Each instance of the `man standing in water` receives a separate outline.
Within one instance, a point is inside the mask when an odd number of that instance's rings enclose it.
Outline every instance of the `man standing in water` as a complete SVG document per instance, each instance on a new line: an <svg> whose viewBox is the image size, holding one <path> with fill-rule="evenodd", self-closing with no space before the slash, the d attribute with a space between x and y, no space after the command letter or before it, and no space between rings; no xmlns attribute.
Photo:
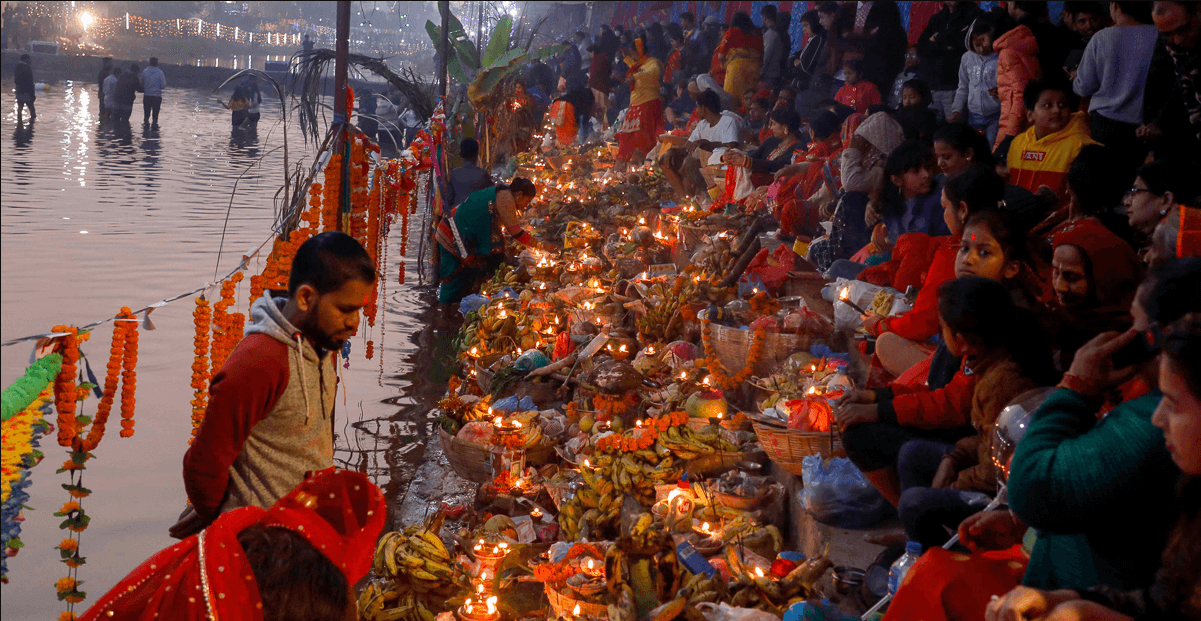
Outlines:
<svg viewBox="0 0 1201 621"><path fill-rule="evenodd" d="M14 71L15 94L18 105L17 122L19 126L22 122L22 115L24 107L28 106L30 115L29 120L33 122L36 118L34 103L36 98L34 82L31 66L31 60L29 54L22 54Z"/></svg>
<svg viewBox="0 0 1201 621"><path fill-rule="evenodd" d="M269 507L313 472L333 468L333 415L337 383L336 358L345 341L356 333L360 313L377 275L370 257L358 242L344 233L331 231L317 235L300 246L293 261L286 294L267 292L251 306L251 322L243 339L211 381L209 404L194 442L184 457L184 485L191 503L169 533L181 539L196 533L223 513L243 506Z"/></svg>
<svg viewBox="0 0 1201 621"><path fill-rule="evenodd" d="M98 87L99 115L102 123L107 117L107 109L105 101L105 94L104 84L107 78L112 74L113 68L113 57L107 57L102 60L102 64L98 76Z"/></svg>
<svg viewBox="0 0 1201 621"><path fill-rule="evenodd" d="M153 115L153 127L158 128L158 119L162 101L162 92L166 85L165 75L158 65L157 57L150 57L149 65L142 73L144 119L143 125L150 124Z"/></svg>

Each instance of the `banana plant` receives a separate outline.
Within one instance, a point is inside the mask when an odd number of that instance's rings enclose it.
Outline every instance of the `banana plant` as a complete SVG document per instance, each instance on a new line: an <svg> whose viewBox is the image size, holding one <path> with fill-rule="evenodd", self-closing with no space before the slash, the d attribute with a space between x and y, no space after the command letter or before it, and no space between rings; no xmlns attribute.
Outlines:
<svg viewBox="0 0 1201 621"><path fill-rule="evenodd" d="M504 15L498 21L481 56L468 38L460 21L451 13L448 24L448 39L453 52L448 58L447 69L450 76L463 84L468 84L468 97L474 106L487 105L489 97L504 79L516 73L524 64L563 52L567 48L562 45L553 45L530 51L534 33L541 24L541 20L534 26L524 46L520 45L521 35L520 28L514 37L512 16ZM437 47L441 41L441 28L427 19L426 30Z"/></svg>

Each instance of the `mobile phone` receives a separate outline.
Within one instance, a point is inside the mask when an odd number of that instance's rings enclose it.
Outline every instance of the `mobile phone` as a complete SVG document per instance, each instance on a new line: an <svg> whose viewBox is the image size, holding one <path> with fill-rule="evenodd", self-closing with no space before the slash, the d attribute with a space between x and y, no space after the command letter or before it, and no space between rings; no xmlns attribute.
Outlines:
<svg viewBox="0 0 1201 621"><path fill-rule="evenodd" d="M1125 368L1148 360L1161 351L1163 335L1157 324L1153 324L1144 331L1140 331L1132 341L1113 354L1112 363L1115 369Z"/></svg>

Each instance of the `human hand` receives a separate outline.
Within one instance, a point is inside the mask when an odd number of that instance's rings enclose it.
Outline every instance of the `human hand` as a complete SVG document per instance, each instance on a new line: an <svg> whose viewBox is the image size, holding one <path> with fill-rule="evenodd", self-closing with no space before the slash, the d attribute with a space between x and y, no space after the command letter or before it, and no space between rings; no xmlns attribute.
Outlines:
<svg viewBox="0 0 1201 621"><path fill-rule="evenodd" d="M940 463L931 485L932 488L948 488L958 479L958 472L953 461L944 457Z"/></svg>
<svg viewBox="0 0 1201 621"><path fill-rule="evenodd" d="M1149 123L1136 128L1136 137L1142 140L1155 140L1162 136L1162 131L1155 123Z"/></svg>
<svg viewBox="0 0 1201 621"><path fill-rule="evenodd" d="M174 538L181 540L201 532L212 520L201 516L190 503L180 515L176 524L172 525L169 529L169 535Z"/></svg>
<svg viewBox="0 0 1201 621"><path fill-rule="evenodd" d="M844 432L859 425L879 422L878 406L874 404L851 404L835 409L834 416L840 431Z"/></svg>
<svg viewBox="0 0 1201 621"><path fill-rule="evenodd" d="M1049 613L1038 621L1133 621L1131 617L1091 601L1080 599L1073 599L1058 605Z"/></svg>
<svg viewBox="0 0 1201 621"><path fill-rule="evenodd" d="M985 621L1024 621L1041 617L1060 604L1073 600L1079 599L1079 594L1071 590L1045 591L1022 586L1018 586L1011 590L1003 596L992 600L987 606L985 612Z"/></svg>
<svg viewBox="0 0 1201 621"><path fill-rule="evenodd" d="M878 326L886 317L869 311L861 316L863 327L870 334L878 334Z"/></svg>
<svg viewBox="0 0 1201 621"><path fill-rule="evenodd" d="M1136 376L1138 369L1136 364L1120 369L1114 369L1112 360L1113 354L1134 340L1139 331L1132 329L1122 333L1108 332L1100 334L1089 341L1077 351L1068 373L1078 377L1084 385L1085 396L1095 400L1099 399L1106 389L1116 386Z"/></svg>
<svg viewBox="0 0 1201 621"><path fill-rule="evenodd" d="M834 408L841 408L848 405L859 404L872 404L876 402L876 393L871 390L853 390L845 393L836 400L834 404Z"/></svg>
<svg viewBox="0 0 1201 621"><path fill-rule="evenodd" d="M962 113L957 111L952 113L948 119L948 123L957 123L962 121Z"/></svg>
<svg viewBox="0 0 1201 621"><path fill-rule="evenodd" d="M958 527L959 541L973 552L1007 549L1019 543L1028 528L1009 511L983 511L972 515L962 521Z"/></svg>

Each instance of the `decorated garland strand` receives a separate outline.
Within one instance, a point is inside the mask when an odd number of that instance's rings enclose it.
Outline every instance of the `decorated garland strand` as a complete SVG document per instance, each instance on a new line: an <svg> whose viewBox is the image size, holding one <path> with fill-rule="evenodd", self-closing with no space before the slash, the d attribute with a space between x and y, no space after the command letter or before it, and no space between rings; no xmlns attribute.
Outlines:
<svg viewBox="0 0 1201 621"><path fill-rule="evenodd" d="M25 390L40 382L42 391L25 404L23 408L4 418L0 435L0 460L3 486L0 495L0 582L8 583L7 559L16 555L24 545L20 538L23 519L22 509L30 497L27 489L31 483L31 469L41 461L43 455L39 448L40 440L51 428L46 418L53 415L54 390L50 379L61 367L61 355L51 354L36 362L16 384L23 384L21 389ZM15 406L18 402L8 399L13 396L5 389L6 405Z"/></svg>
<svg viewBox="0 0 1201 621"><path fill-rule="evenodd" d="M724 390L731 390L749 380L762 353L766 338L766 330L761 327L754 330L747 362L742 369L732 376L729 375L722 362L715 352L712 344L711 323L705 318L702 323L702 339L707 366L717 386Z"/></svg>
<svg viewBox="0 0 1201 621"><path fill-rule="evenodd" d="M193 390L193 397L191 401L193 427L189 445L194 441L205 414L207 405L209 374L209 361L208 356L211 313L207 300L202 296L195 299L194 322L195 329L194 342L194 351L195 357L192 367L192 375L191 386Z"/></svg>

